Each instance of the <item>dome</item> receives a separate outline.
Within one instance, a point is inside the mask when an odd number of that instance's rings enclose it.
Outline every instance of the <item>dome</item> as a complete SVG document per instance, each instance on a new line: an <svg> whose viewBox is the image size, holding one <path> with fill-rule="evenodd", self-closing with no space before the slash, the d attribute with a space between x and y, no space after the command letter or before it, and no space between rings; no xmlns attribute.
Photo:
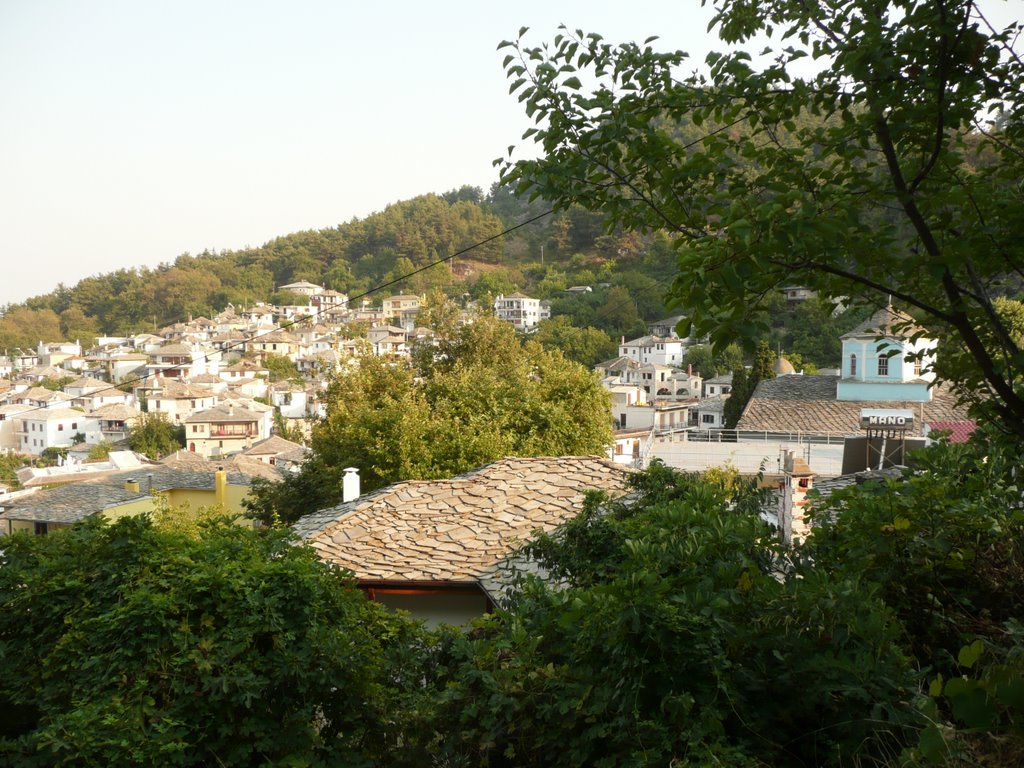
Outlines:
<svg viewBox="0 0 1024 768"><path fill-rule="evenodd" d="M780 355L774 366L774 371L776 376L791 375L796 373L794 366L784 357Z"/></svg>

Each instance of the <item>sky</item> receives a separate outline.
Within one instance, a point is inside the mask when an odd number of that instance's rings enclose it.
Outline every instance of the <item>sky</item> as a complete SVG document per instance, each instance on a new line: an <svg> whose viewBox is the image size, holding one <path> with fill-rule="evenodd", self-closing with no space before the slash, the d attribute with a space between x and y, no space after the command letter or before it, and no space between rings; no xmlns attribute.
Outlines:
<svg viewBox="0 0 1024 768"><path fill-rule="evenodd" d="M255 246L289 232L330 227L420 194L443 192L469 183L487 189L498 177L492 163L530 124L515 96L510 96L497 45L528 25L531 44L552 39L561 24L603 34L612 43L660 35L660 48L686 50L699 62L717 42L706 30L712 12L695 0L615 2L600 0L521 0L515 3L312 0L177 0L171 4L135 0L0 0L0 305L20 301L95 274L171 261L181 254ZM1024 0L989 0L1007 20L1024 15Z"/></svg>

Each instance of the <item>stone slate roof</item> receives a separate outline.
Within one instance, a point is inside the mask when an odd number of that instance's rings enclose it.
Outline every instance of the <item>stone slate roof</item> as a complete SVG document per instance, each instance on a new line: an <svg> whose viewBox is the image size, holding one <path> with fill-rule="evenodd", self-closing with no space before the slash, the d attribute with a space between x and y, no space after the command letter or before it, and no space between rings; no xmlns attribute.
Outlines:
<svg viewBox="0 0 1024 768"><path fill-rule="evenodd" d="M118 403L119 404L108 404L96 409L89 414L92 417L110 421L123 421L140 417L141 413L138 409L130 405Z"/></svg>
<svg viewBox="0 0 1024 768"><path fill-rule="evenodd" d="M577 514L586 490L604 490L616 496L624 492L630 470L598 457L546 457L542 458L506 458L449 480L400 482L345 504L303 517L295 526L296 531L314 547L322 559L351 570L363 582L434 582L475 584L537 529L550 531Z"/></svg>
<svg viewBox="0 0 1024 768"><path fill-rule="evenodd" d="M147 498L149 494L145 492L124 490L121 486L92 483L72 483L42 491L6 504L7 509L0 517L7 519L69 524L81 521L108 508Z"/></svg>
<svg viewBox="0 0 1024 768"><path fill-rule="evenodd" d="M274 456L298 450L299 451L305 452L306 448L300 444L286 439L278 435L273 435L265 439L256 443L250 448L243 451L242 455L251 456L269 455Z"/></svg>
<svg viewBox="0 0 1024 768"><path fill-rule="evenodd" d="M915 323L910 315L889 305L878 310L873 315L839 338L844 340L853 338L862 337L873 339L881 337L902 338L908 338L917 333L924 333L925 329Z"/></svg>
<svg viewBox="0 0 1024 768"><path fill-rule="evenodd" d="M923 403L910 401L840 401L836 399L838 377L803 375L799 376L784 376L759 382L737 425L737 429L750 431L828 433L855 436L863 435L860 426L860 411L864 408L895 409L911 409L915 415L913 436L921 436L924 423L934 421L960 421L968 418L965 408L956 405L956 398L947 387L936 385L932 390L932 401Z"/></svg>
<svg viewBox="0 0 1024 768"><path fill-rule="evenodd" d="M259 421L260 417L258 414L237 406L218 405L211 408L191 414L183 422L188 423L242 423Z"/></svg>

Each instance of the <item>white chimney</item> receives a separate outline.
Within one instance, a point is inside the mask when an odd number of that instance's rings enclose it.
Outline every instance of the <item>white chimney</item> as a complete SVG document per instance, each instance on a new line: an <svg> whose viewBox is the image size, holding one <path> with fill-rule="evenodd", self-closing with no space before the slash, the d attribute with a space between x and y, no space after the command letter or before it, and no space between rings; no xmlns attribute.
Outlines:
<svg viewBox="0 0 1024 768"><path fill-rule="evenodd" d="M358 498L360 494L360 481L358 468L352 467L344 468L342 502L345 503L352 501Z"/></svg>

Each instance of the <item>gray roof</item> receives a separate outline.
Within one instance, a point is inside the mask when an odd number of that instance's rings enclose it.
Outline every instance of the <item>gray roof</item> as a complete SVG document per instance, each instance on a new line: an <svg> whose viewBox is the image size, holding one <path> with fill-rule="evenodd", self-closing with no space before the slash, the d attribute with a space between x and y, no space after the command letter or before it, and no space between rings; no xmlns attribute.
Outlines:
<svg viewBox="0 0 1024 768"><path fill-rule="evenodd" d="M190 415L183 421L187 423L206 422L220 423L233 422L254 422L260 420L260 415L237 406L229 406L219 405Z"/></svg>
<svg viewBox="0 0 1024 768"><path fill-rule="evenodd" d="M884 336L889 337L904 338L926 331L921 326L917 325L910 315L889 305L878 310L870 317L839 338L844 339L863 337L867 337L872 339Z"/></svg>
<svg viewBox="0 0 1024 768"><path fill-rule="evenodd" d="M956 404L956 398L947 386L937 385L932 388L932 400L928 402L902 401L841 401L836 399L838 377L803 375L780 377L759 382L737 425L738 430L781 432L804 432L814 434L830 433L861 436L860 413L862 408L909 409L915 413L914 436L920 436L925 422L937 420L960 420L968 418L964 408Z"/></svg>
<svg viewBox="0 0 1024 768"><path fill-rule="evenodd" d="M301 518L294 529L315 548L322 559L352 570L364 582L424 582L477 583L537 529L550 531L577 514L586 490L605 490L616 496L624 491L629 470L599 457L507 458L447 480L401 482L348 503Z"/></svg>
<svg viewBox="0 0 1024 768"><path fill-rule="evenodd" d="M0 514L0 518L6 519L68 524L75 523L109 508L150 497L148 492L126 491L122 486L93 483L72 483L45 490L7 503L5 512Z"/></svg>

